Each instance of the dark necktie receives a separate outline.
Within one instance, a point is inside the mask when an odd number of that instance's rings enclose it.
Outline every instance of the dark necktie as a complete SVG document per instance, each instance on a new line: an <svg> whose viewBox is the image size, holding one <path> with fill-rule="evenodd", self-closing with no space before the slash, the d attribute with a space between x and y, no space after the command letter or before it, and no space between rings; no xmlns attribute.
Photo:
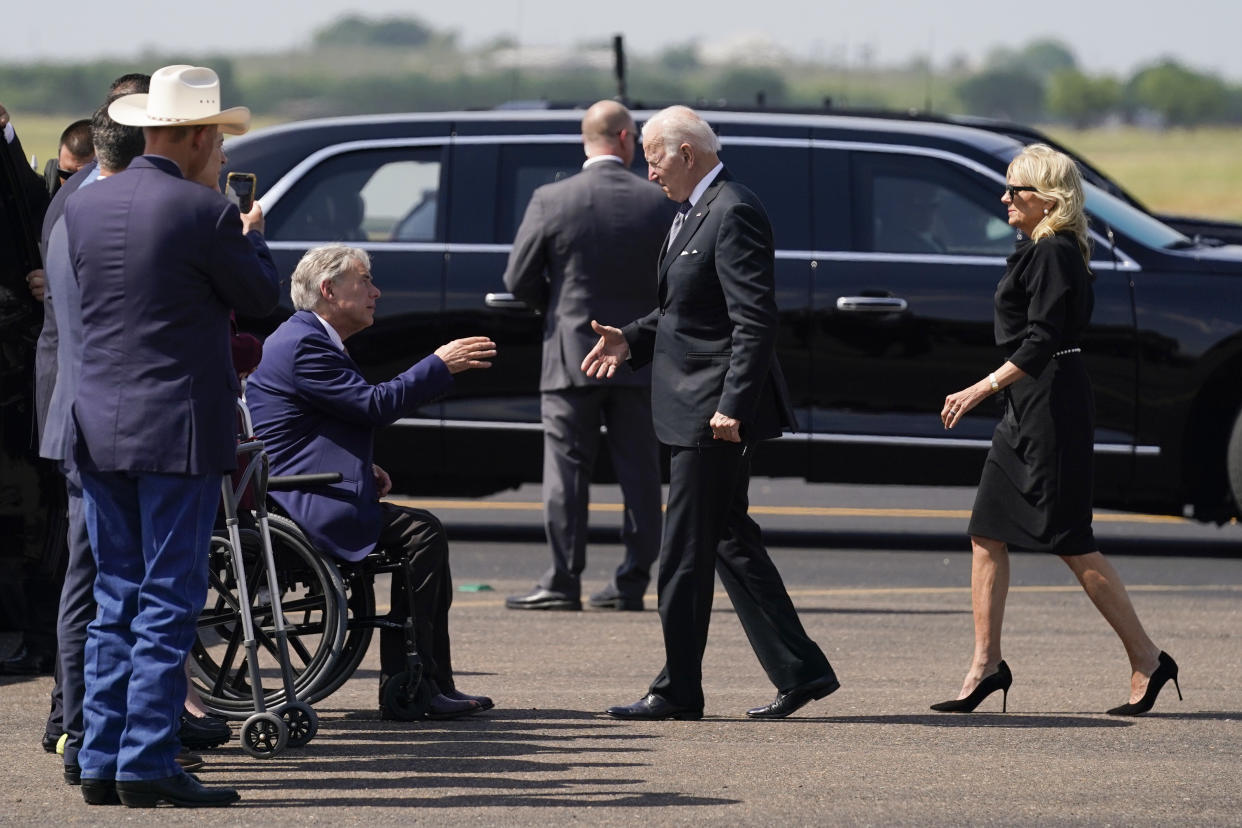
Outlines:
<svg viewBox="0 0 1242 828"><path fill-rule="evenodd" d="M679 209L673 220L669 236L670 245L679 232L692 205L690 201L684 201L680 203Z"/></svg>

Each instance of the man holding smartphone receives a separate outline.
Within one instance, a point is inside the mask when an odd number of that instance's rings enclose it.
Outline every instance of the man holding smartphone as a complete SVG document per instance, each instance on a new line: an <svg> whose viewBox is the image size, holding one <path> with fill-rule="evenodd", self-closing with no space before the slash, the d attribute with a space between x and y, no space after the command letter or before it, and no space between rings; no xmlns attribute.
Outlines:
<svg viewBox="0 0 1242 828"><path fill-rule="evenodd" d="M83 796L90 805L119 801L131 807L152 807L163 802L185 807L226 805L239 799L235 789L207 788L176 765L177 727L186 690L183 662L194 640L196 619L205 599L209 537L218 506L221 476L236 465L235 399L239 388L227 345L230 308L261 316L276 306L279 288L275 265L257 232L245 237L238 210L219 194L192 182L218 148L218 132L245 133L250 113L243 107L221 110L219 77L209 68L175 65L154 72L148 94L127 95L111 103L108 114L118 123L144 127L145 152L121 174L74 193L65 206L70 256L81 289L83 359L74 414L87 524L97 568L98 613L88 632L86 651L85 740L79 756Z"/></svg>

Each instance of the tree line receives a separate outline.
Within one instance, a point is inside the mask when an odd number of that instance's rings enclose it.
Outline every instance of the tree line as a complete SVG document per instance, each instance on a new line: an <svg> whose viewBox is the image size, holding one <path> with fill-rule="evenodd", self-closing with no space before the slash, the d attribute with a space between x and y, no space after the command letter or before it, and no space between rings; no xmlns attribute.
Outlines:
<svg viewBox="0 0 1242 828"><path fill-rule="evenodd" d="M110 81L120 74L180 61L212 66L220 74L228 105L242 102L263 118L287 119L312 116L493 107L515 101L587 102L617 94L609 44L586 44L553 57L532 56L511 39L503 37L470 50L459 46L455 32L440 32L414 17L373 19L351 14L317 30L307 48L288 53L239 58L220 55L145 55L133 61L102 60L70 64L0 64L0 100L16 111L55 114L91 112ZM936 71L921 57L899 67L798 62L776 59L763 63L708 63L694 42L671 47L655 55L629 58L626 84L632 104L653 107L672 102L811 108L834 106L930 110L1034 122L1060 122L1082 127L1111 122L1177 127L1242 123L1242 86L1166 58L1154 60L1125 78L1085 72L1068 46L1052 40L1036 40L1019 49L996 49L977 67L959 59Z"/></svg>

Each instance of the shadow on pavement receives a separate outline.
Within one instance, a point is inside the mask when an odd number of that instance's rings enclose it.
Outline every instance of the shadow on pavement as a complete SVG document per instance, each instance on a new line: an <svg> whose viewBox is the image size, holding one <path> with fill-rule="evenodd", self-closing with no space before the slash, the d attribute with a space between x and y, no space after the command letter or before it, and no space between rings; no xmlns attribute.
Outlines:
<svg viewBox="0 0 1242 828"><path fill-rule="evenodd" d="M649 784L648 762L592 761L594 754L649 753L638 741L661 738L599 718L598 714L571 710L537 710L530 717L508 718L504 715L457 720L450 726L380 721L374 713L351 713L325 727L304 751L293 751L263 762L261 775L252 761L213 760L210 767L242 781L234 785L243 793L279 792L278 799L254 798L247 803L255 807L289 808L359 806L371 808L544 807L590 808L609 807L657 808L731 805L742 800L690 795L676 791L634 792L632 786ZM611 777L609 770L634 767L633 777ZM612 739L634 742L632 747L597 744ZM469 792L445 795L445 788L465 789Z"/></svg>
<svg viewBox="0 0 1242 828"><path fill-rule="evenodd" d="M824 717L806 716L781 720L785 722L897 725L918 725L947 728L1108 728L1131 727L1135 723L1131 720L1102 719L1088 714L1081 715L1067 714L1025 714L1019 713L985 714L916 714L849 716L828 716Z"/></svg>

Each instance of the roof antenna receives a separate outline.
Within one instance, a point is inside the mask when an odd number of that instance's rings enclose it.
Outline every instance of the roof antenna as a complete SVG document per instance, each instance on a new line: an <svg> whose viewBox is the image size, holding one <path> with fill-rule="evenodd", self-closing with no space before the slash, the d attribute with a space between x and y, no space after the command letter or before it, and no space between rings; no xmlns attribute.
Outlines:
<svg viewBox="0 0 1242 828"><path fill-rule="evenodd" d="M624 44L624 38L622 34L616 34L613 38L614 66L614 72L617 84L617 98L620 103L628 108L629 104L626 81L626 70Z"/></svg>

